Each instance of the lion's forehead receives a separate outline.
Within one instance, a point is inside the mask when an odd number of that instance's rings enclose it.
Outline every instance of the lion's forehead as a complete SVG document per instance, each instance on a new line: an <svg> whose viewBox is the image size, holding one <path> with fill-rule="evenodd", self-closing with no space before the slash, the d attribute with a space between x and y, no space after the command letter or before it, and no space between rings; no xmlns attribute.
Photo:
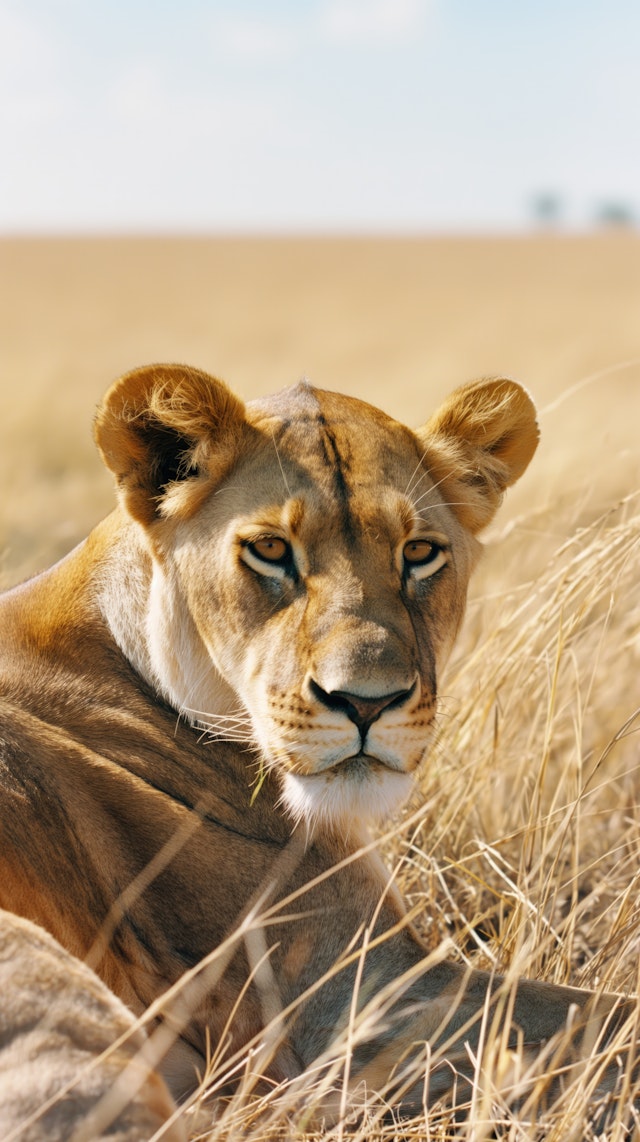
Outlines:
<svg viewBox="0 0 640 1142"><path fill-rule="evenodd" d="M299 541L315 568L340 551L347 553L352 569L373 558L380 572L393 566L400 544L413 532L418 516L436 533L448 535L452 522L431 477L423 465L423 450L416 436L404 426L360 400L316 389L304 382L278 395L248 405L247 441L227 479L210 496L202 518L207 533L222 527L241 540L251 541L258 532L276 531Z"/></svg>
<svg viewBox="0 0 640 1142"><path fill-rule="evenodd" d="M318 389L304 381L263 401L252 402L248 407L250 421L262 432L273 450L273 464L301 477L301 482L329 490L337 504L353 497L360 491L384 486L407 489L409 476L420 459L419 445L411 431L379 410L355 398Z"/></svg>

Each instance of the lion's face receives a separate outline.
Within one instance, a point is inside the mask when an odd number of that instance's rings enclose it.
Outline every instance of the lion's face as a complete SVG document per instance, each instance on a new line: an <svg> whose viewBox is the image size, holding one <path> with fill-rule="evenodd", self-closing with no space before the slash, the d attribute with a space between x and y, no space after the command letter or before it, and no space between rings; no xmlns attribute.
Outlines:
<svg viewBox="0 0 640 1142"><path fill-rule="evenodd" d="M250 713L254 734L268 763L284 777L285 800L294 814L320 813L333 816L344 808L382 811L408 791L408 778L425 754L435 713L436 677L461 619L472 554L471 541L421 465L421 448L412 433L363 405L300 385L275 404L249 406L248 414L256 432L256 446L245 453L191 520L178 526L171 557L199 633L216 667L232 685Z"/></svg>
<svg viewBox="0 0 640 1142"><path fill-rule="evenodd" d="M381 817L410 791L412 774L427 750L435 715L437 680L463 616L467 583L478 550L472 519L481 482L489 478L443 445L437 455L431 438L415 434L366 404L301 384L269 400L233 410L226 428L216 424L218 451L192 445L187 458L182 433L181 470L174 466L152 518L143 519L153 553L155 582L148 626L164 632L155 649L154 673L166 693L178 708L191 709L196 688L201 720L217 713L220 676L230 686L250 716L254 736L267 763L281 777L284 802L294 817L337 822L349 817ZM178 642L195 669L175 672L175 647ZM177 621L167 626L168 609Z"/></svg>

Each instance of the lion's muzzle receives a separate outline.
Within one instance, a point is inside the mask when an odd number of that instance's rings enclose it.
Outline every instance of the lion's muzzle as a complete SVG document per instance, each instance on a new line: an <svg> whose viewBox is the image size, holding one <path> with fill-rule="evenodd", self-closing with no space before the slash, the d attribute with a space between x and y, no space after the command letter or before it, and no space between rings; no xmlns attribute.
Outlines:
<svg viewBox="0 0 640 1142"><path fill-rule="evenodd" d="M342 690L325 691L312 678L308 684L313 696L331 710L341 710L355 724L360 732L363 747L369 728L387 709L399 707L409 700L415 692L417 684L417 678L410 687L375 696L366 696Z"/></svg>

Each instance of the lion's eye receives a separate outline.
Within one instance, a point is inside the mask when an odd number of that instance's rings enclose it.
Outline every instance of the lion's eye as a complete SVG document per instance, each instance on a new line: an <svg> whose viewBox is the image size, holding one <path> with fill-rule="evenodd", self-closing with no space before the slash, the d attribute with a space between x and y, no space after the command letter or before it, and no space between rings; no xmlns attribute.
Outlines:
<svg viewBox="0 0 640 1142"><path fill-rule="evenodd" d="M242 557L245 563L262 576L267 576L281 580L288 576L296 577L295 564L291 547L289 543L280 537L267 535L251 541L245 541L242 545Z"/></svg>
<svg viewBox="0 0 640 1142"><path fill-rule="evenodd" d="M290 547L282 538L273 536L260 539L248 544L249 550L260 559L270 563L283 563L290 558Z"/></svg>
<svg viewBox="0 0 640 1142"><path fill-rule="evenodd" d="M413 540L404 545L404 558L406 563L412 565L421 565L433 559L438 550L437 545L425 540Z"/></svg>
<svg viewBox="0 0 640 1142"><path fill-rule="evenodd" d="M403 558L405 569L415 578L421 579L434 574L448 561L447 549L436 541L423 539L415 539L407 542L403 549Z"/></svg>

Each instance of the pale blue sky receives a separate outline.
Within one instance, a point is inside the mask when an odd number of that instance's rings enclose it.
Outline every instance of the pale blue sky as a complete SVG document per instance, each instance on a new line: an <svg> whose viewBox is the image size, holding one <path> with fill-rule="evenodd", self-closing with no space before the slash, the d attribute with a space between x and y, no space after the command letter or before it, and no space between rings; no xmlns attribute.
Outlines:
<svg viewBox="0 0 640 1142"><path fill-rule="evenodd" d="M532 195L549 189L562 196L569 225L589 225L600 202L621 201L640 213L640 5L637 0L296 0L125 0L0 0L0 229L4 231L55 230L496 230L528 224Z"/></svg>

